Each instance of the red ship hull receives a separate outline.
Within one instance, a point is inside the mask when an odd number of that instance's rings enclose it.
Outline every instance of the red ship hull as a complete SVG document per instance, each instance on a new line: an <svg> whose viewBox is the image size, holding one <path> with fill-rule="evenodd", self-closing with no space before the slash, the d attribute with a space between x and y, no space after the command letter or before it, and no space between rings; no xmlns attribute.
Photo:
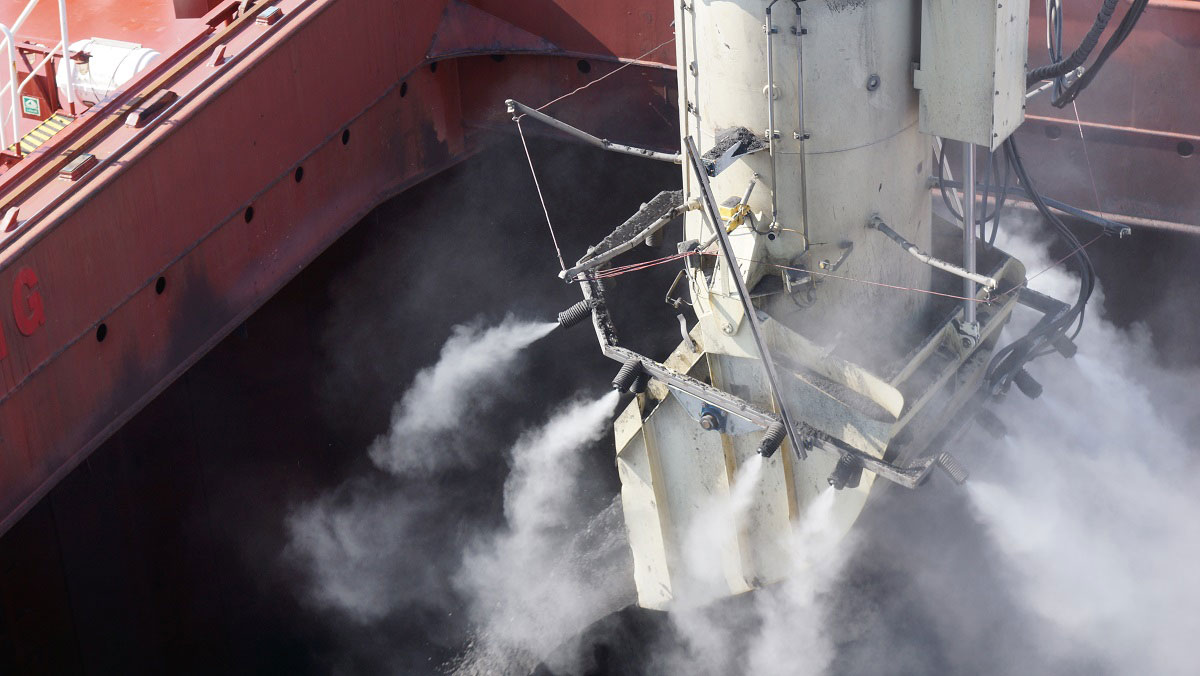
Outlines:
<svg viewBox="0 0 1200 676"><path fill-rule="evenodd" d="M555 3L409 3L317 0L293 3L267 36L207 87L86 185L10 236L0 254L0 285L12 290L13 311L0 319L0 531L5 530L97 446L378 203L470 155L505 117L504 96L542 102L595 78L670 38L670 6L647 11L640 1ZM642 101L649 115L672 115L674 75L666 63L647 62L605 82L624 99ZM602 132L625 129L582 96L558 111ZM670 125L648 124L643 114L641 142L672 144ZM42 152L49 161L72 140L55 138ZM11 189L21 176L7 175L0 190ZM207 53L196 68L211 70ZM669 46L655 56L671 58Z"/></svg>

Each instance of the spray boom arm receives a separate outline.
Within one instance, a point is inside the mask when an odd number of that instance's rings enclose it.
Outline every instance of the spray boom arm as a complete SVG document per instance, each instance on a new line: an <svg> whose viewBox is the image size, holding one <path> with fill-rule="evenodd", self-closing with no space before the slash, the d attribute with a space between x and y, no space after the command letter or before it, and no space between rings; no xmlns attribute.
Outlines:
<svg viewBox="0 0 1200 676"><path fill-rule="evenodd" d="M507 112L514 115L514 121L526 115L545 124L601 149L635 156L680 164L681 156L677 153L666 153L612 142L606 139L602 139L531 108L512 99L506 99Z"/></svg>

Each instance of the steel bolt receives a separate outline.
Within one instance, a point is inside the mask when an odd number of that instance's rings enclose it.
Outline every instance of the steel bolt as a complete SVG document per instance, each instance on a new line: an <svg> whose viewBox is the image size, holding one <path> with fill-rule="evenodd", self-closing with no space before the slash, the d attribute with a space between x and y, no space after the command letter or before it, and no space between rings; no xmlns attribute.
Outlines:
<svg viewBox="0 0 1200 676"><path fill-rule="evenodd" d="M731 336L734 332L734 326L730 323L726 322L722 324L721 328L724 333Z"/></svg>
<svg viewBox="0 0 1200 676"><path fill-rule="evenodd" d="M700 417L699 423L702 428L707 431L711 431L719 428L720 423L716 416L710 413L706 413Z"/></svg>

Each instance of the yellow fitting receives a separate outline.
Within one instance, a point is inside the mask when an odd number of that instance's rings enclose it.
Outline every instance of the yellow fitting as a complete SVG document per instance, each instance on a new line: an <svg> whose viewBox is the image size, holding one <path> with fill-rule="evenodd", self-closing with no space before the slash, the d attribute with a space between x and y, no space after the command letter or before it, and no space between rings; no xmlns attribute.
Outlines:
<svg viewBox="0 0 1200 676"><path fill-rule="evenodd" d="M750 213L748 205L741 203L737 203L732 205L721 205L719 209L721 217L726 221L727 227L727 233L732 233L738 226L742 224Z"/></svg>

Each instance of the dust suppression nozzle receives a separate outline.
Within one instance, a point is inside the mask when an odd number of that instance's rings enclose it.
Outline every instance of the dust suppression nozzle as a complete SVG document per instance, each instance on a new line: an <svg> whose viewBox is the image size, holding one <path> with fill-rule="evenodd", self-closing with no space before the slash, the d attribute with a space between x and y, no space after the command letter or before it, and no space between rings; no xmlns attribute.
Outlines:
<svg viewBox="0 0 1200 676"><path fill-rule="evenodd" d="M936 462L941 468L955 483L961 485L969 478L969 472L960 464L956 458L947 452L942 452L937 457Z"/></svg>
<svg viewBox="0 0 1200 676"><path fill-rule="evenodd" d="M642 366L641 360L636 357L631 357L622 366L612 381L613 388L619 391L639 391L635 388L640 384L643 391L645 386L644 377L644 370Z"/></svg>
<svg viewBox="0 0 1200 676"><path fill-rule="evenodd" d="M783 421L776 421L769 426L764 434L756 451L765 458L770 458L778 449L786 435L786 430Z"/></svg>
<svg viewBox="0 0 1200 676"><path fill-rule="evenodd" d="M829 476L827 480L830 486L837 490L849 487L854 488L858 486L861 477L862 467L859 461L848 453L844 453L840 457L833 471Z"/></svg>
<svg viewBox="0 0 1200 676"><path fill-rule="evenodd" d="M1042 393L1044 387L1024 368L1020 368L1013 377L1013 381L1021 392L1031 399L1037 399Z"/></svg>
<svg viewBox="0 0 1200 676"><path fill-rule="evenodd" d="M1074 357L1078 350L1077 345L1069 337L1060 334L1052 339L1051 343L1056 350L1064 357L1069 359Z"/></svg>
<svg viewBox="0 0 1200 676"><path fill-rule="evenodd" d="M591 315L593 307L591 300L581 300L558 314L557 318L558 322L562 328L569 328L579 323Z"/></svg>

